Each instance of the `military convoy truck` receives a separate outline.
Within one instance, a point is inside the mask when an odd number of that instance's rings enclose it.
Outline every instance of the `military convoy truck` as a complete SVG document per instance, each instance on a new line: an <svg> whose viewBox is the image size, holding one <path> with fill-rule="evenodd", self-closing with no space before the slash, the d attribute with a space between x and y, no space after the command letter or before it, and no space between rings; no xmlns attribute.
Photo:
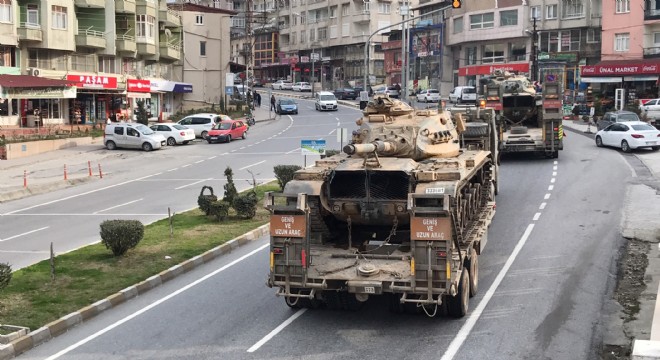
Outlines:
<svg viewBox="0 0 660 360"><path fill-rule="evenodd" d="M428 315L447 314L460 318L467 313L469 300L478 290L478 258L487 243L487 231L495 212L495 193L497 186L497 166L494 155L497 150L495 121L474 125L466 124L460 115L452 117L447 111L435 109L416 110L399 100L376 96L364 110L351 144L345 146L342 153L317 161L314 166L297 171L281 192L266 193L265 206L270 212L270 270L267 283L292 308L326 306L330 308L356 309L371 297L386 297L392 311L423 311Z"/></svg>

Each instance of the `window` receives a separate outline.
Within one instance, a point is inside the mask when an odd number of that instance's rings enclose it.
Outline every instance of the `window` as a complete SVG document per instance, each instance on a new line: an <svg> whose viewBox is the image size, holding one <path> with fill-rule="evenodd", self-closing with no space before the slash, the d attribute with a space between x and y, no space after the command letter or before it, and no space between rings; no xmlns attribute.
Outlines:
<svg viewBox="0 0 660 360"><path fill-rule="evenodd" d="M52 29L59 29L66 30L68 23L67 8L65 7L53 5L52 8Z"/></svg>
<svg viewBox="0 0 660 360"><path fill-rule="evenodd" d="M10 46L6 46L0 45L0 66L5 66L12 67L14 66L15 54L15 48Z"/></svg>
<svg viewBox="0 0 660 360"><path fill-rule="evenodd" d="M630 11L630 0L616 0L616 12L617 14L622 13L629 13Z"/></svg>
<svg viewBox="0 0 660 360"><path fill-rule="evenodd" d="M28 4L27 7L26 22L26 26L30 27L31 26L39 26L39 14L38 5L34 4Z"/></svg>
<svg viewBox="0 0 660 360"><path fill-rule="evenodd" d="M601 33L600 29L589 28L588 30L587 28L586 38L586 42L589 43L600 43L601 39Z"/></svg>
<svg viewBox="0 0 660 360"><path fill-rule="evenodd" d="M333 39L338 37L338 26L336 25L332 25L334 26L330 26L330 38L332 38Z"/></svg>
<svg viewBox="0 0 660 360"><path fill-rule="evenodd" d="M195 25L203 25L204 23L204 18L202 14L197 14L195 17Z"/></svg>
<svg viewBox="0 0 660 360"><path fill-rule="evenodd" d="M291 45L295 45L296 43L296 33L291 33L290 38L290 43Z"/></svg>
<svg viewBox="0 0 660 360"><path fill-rule="evenodd" d="M470 29L477 29L494 28L494 13L483 13L485 14L471 15L470 18Z"/></svg>
<svg viewBox="0 0 660 360"><path fill-rule="evenodd" d="M328 39L327 38L327 28L318 28L317 31L317 38L319 41Z"/></svg>
<svg viewBox="0 0 660 360"><path fill-rule="evenodd" d="M562 6L563 10L562 17L565 18L575 18L584 16L584 7L583 0L562 0Z"/></svg>
<svg viewBox="0 0 660 360"><path fill-rule="evenodd" d="M239 28L245 28L245 18L239 17L233 17L232 20L232 27ZM294 20L295 22L295 17ZM295 23L294 24L295 26Z"/></svg>
<svg viewBox="0 0 660 360"><path fill-rule="evenodd" d="M390 14L390 3L384 2L379 2L378 5L378 13L381 14Z"/></svg>
<svg viewBox="0 0 660 360"><path fill-rule="evenodd" d="M370 2L364 2L363 5L362 13L366 14L370 13Z"/></svg>
<svg viewBox="0 0 660 360"><path fill-rule="evenodd" d="M333 6L331 7L330 8L329 17L332 18L336 18L337 16L337 6Z"/></svg>
<svg viewBox="0 0 660 360"><path fill-rule="evenodd" d="M575 30L567 30L546 32L542 32L540 36L539 50L543 52L555 52L578 51L580 48L580 29Z"/></svg>
<svg viewBox="0 0 660 360"><path fill-rule="evenodd" d="M293 26L296 26L298 22L298 16L293 15L291 19L292 19L291 22Z"/></svg>
<svg viewBox="0 0 660 360"><path fill-rule="evenodd" d="M629 42L630 34L628 33L623 33L621 34L616 34L615 37L615 48L614 50L618 52L625 52L629 51Z"/></svg>
<svg viewBox="0 0 660 360"><path fill-rule="evenodd" d="M0 102L0 116L18 115L19 106L18 105L18 101L19 100L15 99L10 101L7 100ZM9 104L11 101L11 112L10 114L9 108Z"/></svg>
<svg viewBox="0 0 660 360"><path fill-rule="evenodd" d="M470 47L466 48L466 65L476 65L477 63L477 47Z"/></svg>
<svg viewBox="0 0 660 360"><path fill-rule="evenodd" d="M148 15L136 15L136 25L137 29L136 34L136 41L141 42L151 43L155 43L155 17Z"/></svg>
<svg viewBox="0 0 660 360"><path fill-rule="evenodd" d="M484 64L489 63L500 63L504 62L504 45L500 44L491 44L483 46L483 57L482 61Z"/></svg>
<svg viewBox="0 0 660 360"><path fill-rule="evenodd" d="M301 39L300 43L303 44L306 42L306 31L304 30L303 29L300 33L300 39Z"/></svg>
<svg viewBox="0 0 660 360"><path fill-rule="evenodd" d="M117 59L112 57L99 57L98 60L98 71L104 73L119 73L119 64Z"/></svg>
<svg viewBox="0 0 660 360"><path fill-rule="evenodd" d="M540 19L540 7L538 6L532 6L534 7L530 7L530 19Z"/></svg>
<svg viewBox="0 0 660 360"><path fill-rule="evenodd" d="M511 43L510 46L510 61L525 61L526 59L526 44L524 43Z"/></svg>
<svg viewBox="0 0 660 360"><path fill-rule="evenodd" d="M342 37L346 37L350 36L350 24L348 23L343 23L342 26Z"/></svg>
<svg viewBox="0 0 660 360"><path fill-rule="evenodd" d="M558 17L557 6L556 4L552 5L547 5L546 8L546 19L555 19Z"/></svg>
<svg viewBox="0 0 660 360"><path fill-rule="evenodd" d="M463 30L463 17L458 17L453 19L453 32L454 34L461 33Z"/></svg>
<svg viewBox="0 0 660 360"><path fill-rule="evenodd" d="M206 41L200 41L200 56L206 56Z"/></svg>
<svg viewBox="0 0 660 360"><path fill-rule="evenodd" d="M12 11L13 13L12 7L11 0L0 0L0 22L11 23L12 23Z"/></svg>
<svg viewBox="0 0 660 360"><path fill-rule="evenodd" d="M513 26L518 24L517 11L518 10L509 10L505 11L501 11L500 14L500 26Z"/></svg>
<svg viewBox="0 0 660 360"><path fill-rule="evenodd" d="M309 40L310 42L314 42L315 41L315 37L316 33L315 34L315 29L310 29L309 34Z"/></svg>
<svg viewBox="0 0 660 360"><path fill-rule="evenodd" d="M350 4L342 4L342 16L348 16L349 14Z"/></svg>
<svg viewBox="0 0 660 360"><path fill-rule="evenodd" d="M660 32L654 32L653 35L654 44L656 45L660 44Z"/></svg>

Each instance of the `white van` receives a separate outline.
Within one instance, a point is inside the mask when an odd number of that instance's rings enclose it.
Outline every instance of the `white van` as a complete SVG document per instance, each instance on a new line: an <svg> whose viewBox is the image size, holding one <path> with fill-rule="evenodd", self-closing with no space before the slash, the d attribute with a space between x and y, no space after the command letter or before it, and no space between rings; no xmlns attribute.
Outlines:
<svg viewBox="0 0 660 360"><path fill-rule="evenodd" d="M113 150L117 148L140 148L146 151L150 151L154 149L159 149L166 145L166 139L160 134L156 133L148 127L142 124L136 123L115 123L106 125L104 136L104 145L109 150Z"/></svg>
<svg viewBox="0 0 660 360"><path fill-rule="evenodd" d="M321 91L316 93L315 98L315 107L317 111L330 110L338 111L338 106L337 99L334 94L334 93L326 91Z"/></svg>
<svg viewBox="0 0 660 360"><path fill-rule="evenodd" d="M221 115L210 113L200 113L198 114L190 115L177 122L177 124L182 125L188 128L193 129L196 137L200 137L206 139L208 132L212 129L214 125L221 121Z"/></svg>
<svg viewBox="0 0 660 360"><path fill-rule="evenodd" d="M476 102L477 99L476 88L472 86L457 86L450 92L449 97L450 102L457 103L472 102Z"/></svg>

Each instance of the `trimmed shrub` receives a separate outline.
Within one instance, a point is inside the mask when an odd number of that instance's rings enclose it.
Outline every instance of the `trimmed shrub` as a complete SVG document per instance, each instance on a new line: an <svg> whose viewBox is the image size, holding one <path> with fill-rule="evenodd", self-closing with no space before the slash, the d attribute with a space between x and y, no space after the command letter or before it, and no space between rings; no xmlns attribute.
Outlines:
<svg viewBox="0 0 660 360"><path fill-rule="evenodd" d="M321 157L323 158L332 157L330 156L336 155L342 152L340 150L332 149L326 149L325 151L325 155Z"/></svg>
<svg viewBox="0 0 660 360"><path fill-rule="evenodd" d="M302 169L302 167L295 165L278 165L274 167L274 172L281 190L285 190L284 189L287 183L293 179L294 173L298 170Z"/></svg>
<svg viewBox="0 0 660 360"><path fill-rule="evenodd" d="M0 290L8 286L10 281L11 281L12 275L12 271L11 267L12 266L7 263L0 263Z"/></svg>
<svg viewBox="0 0 660 360"><path fill-rule="evenodd" d="M148 118L144 100L138 100L137 103L137 108L136 112L137 122L146 126L148 126Z"/></svg>
<svg viewBox="0 0 660 360"><path fill-rule="evenodd" d="M231 168L227 167L224 172L227 182L224 186L224 193L223 200L227 201L230 204L232 204L234 199L238 196L238 192L233 181L233 172Z"/></svg>
<svg viewBox="0 0 660 360"><path fill-rule="evenodd" d="M217 196L214 195L214 191L212 187L208 186L203 186L198 197L198 201L197 202L200 209L205 215L210 215L210 203L217 201ZM205 194L205 189L209 190L210 194Z"/></svg>
<svg viewBox="0 0 660 360"><path fill-rule="evenodd" d="M215 221L221 221L227 218L229 214L229 210L230 204L223 200L218 201L214 201L209 204L209 216L213 216L215 219Z"/></svg>
<svg viewBox="0 0 660 360"><path fill-rule="evenodd" d="M112 251L115 256L120 256L136 246L142 239L144 235L144 226L140 221L134 220L106 220L99 225L101 229L100 234L103 244Z"/></svg>
<svg viewBox="0 0 660 360"><path fill-rule="evenodd" d="M233 201L232 205L238 216L242 218L249 219L253 218L256 214L256 206L258 202L257 194L253 190L246 193L236 196Z"/></svg>

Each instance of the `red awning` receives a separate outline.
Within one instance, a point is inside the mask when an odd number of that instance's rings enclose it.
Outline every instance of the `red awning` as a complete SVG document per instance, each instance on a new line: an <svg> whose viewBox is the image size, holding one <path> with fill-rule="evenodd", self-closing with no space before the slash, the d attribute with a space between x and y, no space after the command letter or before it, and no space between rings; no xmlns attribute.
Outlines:
<svg viewBox="0 0 660 360"><path fill-rule="evenodd" d="M585 77L594 76L610 76L633 75L660 75L660 59L639 59L637 60L610 60L602 61L594 65L586 65L581 67L581 76Z"/></svg>
<svg viewBox="0 0 660 360"><path fill-rule="evenodd" d="M8 88L36 88L59 87L64 87L73 86L74 82L66 80L58 80L34 76L24 75L10 75L4 74L0 76L0 86Z"/></svg>

